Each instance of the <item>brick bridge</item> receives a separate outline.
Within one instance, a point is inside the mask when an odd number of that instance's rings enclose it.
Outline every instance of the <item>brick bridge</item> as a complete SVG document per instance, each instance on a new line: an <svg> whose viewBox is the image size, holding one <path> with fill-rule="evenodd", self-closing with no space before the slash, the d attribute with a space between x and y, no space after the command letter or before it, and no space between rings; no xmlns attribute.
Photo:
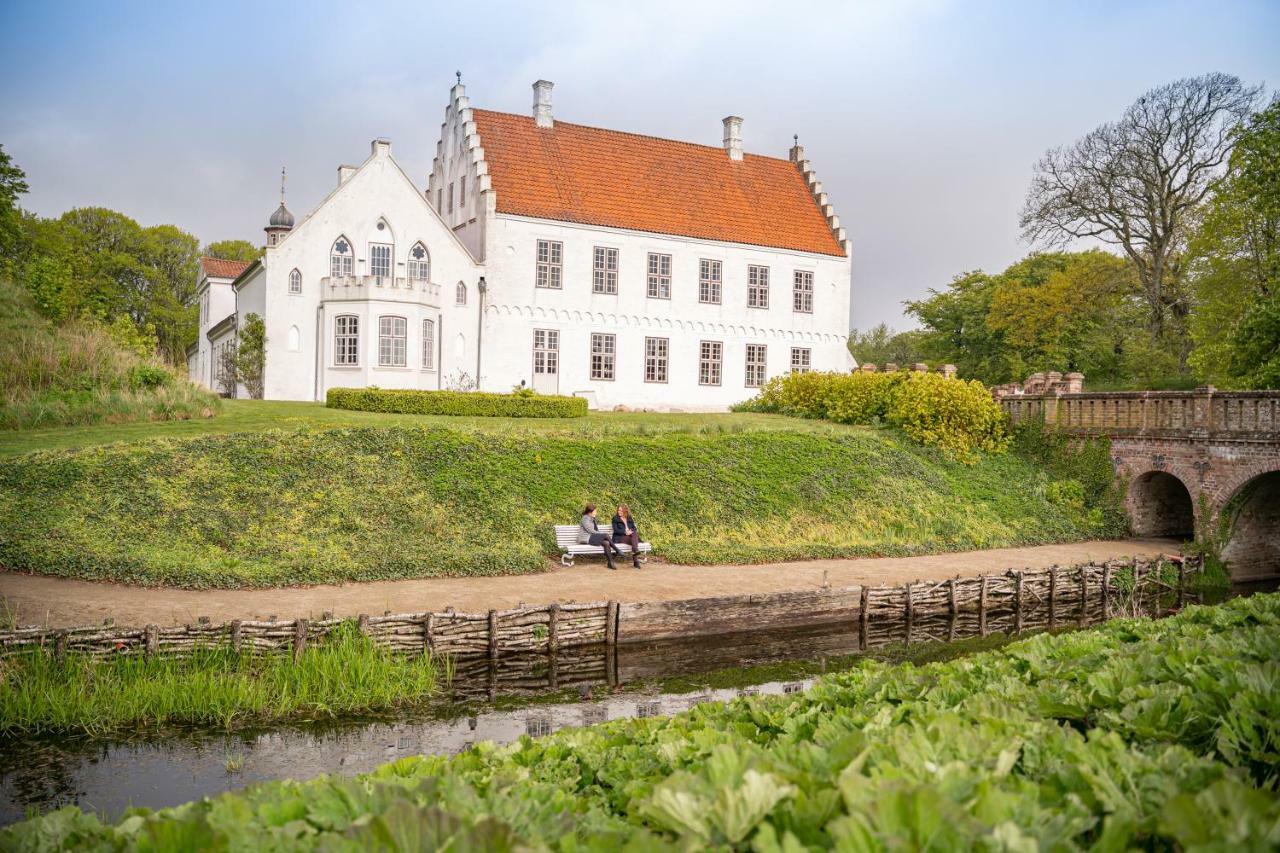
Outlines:
<svg viewBox="0 0 1280 853"><path fill-rule="evenodd" d="M1211 385L1191 392L1082 392L1083 376L1051 374L1033 376L1023 385L995 389L1002 406L1014 422L1043 418L1045 423L1074 434L1110 437L1113 467L1126 488L1126 505L1134 535L1210 539L1216 542L1235 582L1280 576L1280 391L1218 392Z"/></svg>

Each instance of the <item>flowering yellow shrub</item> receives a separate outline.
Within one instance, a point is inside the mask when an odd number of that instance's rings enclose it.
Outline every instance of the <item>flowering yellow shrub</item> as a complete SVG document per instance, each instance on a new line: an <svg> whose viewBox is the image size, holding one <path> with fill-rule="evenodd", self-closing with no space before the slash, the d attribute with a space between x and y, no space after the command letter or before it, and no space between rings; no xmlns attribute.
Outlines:
<svg viewBox="0 0 1280 853"><path fill-rule="evenodd" d="M894 373L810 373L791 373L771 379L753 399L736 408L740 410L767 412L807 418L820 418L848 424L872 424L882 421L899 427L918 443L939 447L956 458L970 459L974 451L1001 452L1008 446L1006 417L989 392L980 382L946 378L938 374Z"/></svg>

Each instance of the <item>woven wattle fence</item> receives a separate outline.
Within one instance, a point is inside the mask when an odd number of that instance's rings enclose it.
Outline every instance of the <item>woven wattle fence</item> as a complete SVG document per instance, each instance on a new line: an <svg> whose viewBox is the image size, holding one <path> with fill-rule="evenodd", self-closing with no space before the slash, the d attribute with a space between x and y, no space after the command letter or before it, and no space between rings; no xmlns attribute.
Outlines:
<svg viewBox="0 0 1280 853"><path fill-rule="evenodd" d="M1203 559L1188 557L1169 561L1129 560L879 587L854 587L621 605L617 602L571 603L473 613L446 611L357 617L355 628L379 645L401 653L497 658L509 653L540 652L595 645L608 647L633 642L821 624L856 625L861 649L897 642L946 641L998 632L1011 633L1088 624L1122 614L1148 612L1142 601L1169 596L1180 607L1186 597L1188 576L1203 569ZM69 628L26 627L0 631L0 656L40 648L60 657L72 653L101 657L125 654L182 656L201 648L225 647L237 652L293 651L294 657L341 625L354 621L326 616L318 620L206 622L170 627L119 628L107 625Z"/></svg>

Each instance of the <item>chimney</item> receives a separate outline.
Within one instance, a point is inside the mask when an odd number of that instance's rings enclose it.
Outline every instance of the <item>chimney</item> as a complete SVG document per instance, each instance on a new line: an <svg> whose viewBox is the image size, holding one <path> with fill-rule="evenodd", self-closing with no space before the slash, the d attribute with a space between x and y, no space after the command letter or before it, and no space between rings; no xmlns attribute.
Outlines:
<svg viewBox="0 0 1280 853"><path fill-rule="evenodd" d="M371 143L371 154L375 156L384 155L390 155L391 141L385 138L376 138Z"/></svg>
<svg viewBox="0 0 1280 853"><path fill-rule="evenodd" d="M741 131L743 119L736 116L728 116L723 119L724 134L723 139L724 148L732 160L739 161L743 159Z"/></svg>
<svg viewBox="0 0 1280 853"><path fill-rule="evenodd" d="M345 165L340 165L338 168L338 185L340 186L348 180L357 170L357 166Z"/></svg>
<svg viewBox="0 0 1280 853"><path fill-rule="evenodd" d="M534 99L533 104L533 116L538 127L545 128L553 128L552 103L551 98L553 83L545 80L539 80L533 84Z"/></svg>

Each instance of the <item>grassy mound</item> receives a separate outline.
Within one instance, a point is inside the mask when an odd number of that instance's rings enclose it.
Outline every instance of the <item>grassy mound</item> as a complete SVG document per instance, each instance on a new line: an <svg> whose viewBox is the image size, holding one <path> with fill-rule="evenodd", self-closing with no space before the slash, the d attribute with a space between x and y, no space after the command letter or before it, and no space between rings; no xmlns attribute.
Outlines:
<svg viewBox="0 0 1280 853"><path fill-rule="evenodd" d="M586 434L526 433L511 436L439 429L367 428L234 434L30 454L0 462L0 564L9 569L87 578L193 587L252 587L398 578L523 573L541 570L554 547L551 525L575 522L582 503L593 500L609 511L619 500L631 504L644 534L662 557L675 562L718 563L884 554L898 555L1076 540L1122 533L1115 515L1056 497L1061 491L1041 468L1014 455L984 456L968 466L915 444L897 431L849 428L840 433L770 432L590 436Z"/></svg>
<svg viewBox="0 0 1280 853"><path fill-rule="evenodd" d="M806 694L702 704L676 717L620 720L499 747L485 744L455 757L406 757L363 777L271 782L158 812L136 809L112 826L71 806L0 831L0 848L29 851L68 849L577 850L1009 850L1272 850L1280 839L1280 714L1275 687L1280 668L1280 596L1269 595L1192 609L1164 621L1123 620L1092 631L1034 637L997 651L919 667L870 663L822 680Z"/></svg>
<svg viewBox="0 0 1280 853"><path fill-rule="evenodd" d="M0 430L199 417L219 403L215 395L196 387L155 360L143 358L117 345L104 325L90 321L74 321L57 327L38 314L27 293L9 281L0 280Z"/></svg>

